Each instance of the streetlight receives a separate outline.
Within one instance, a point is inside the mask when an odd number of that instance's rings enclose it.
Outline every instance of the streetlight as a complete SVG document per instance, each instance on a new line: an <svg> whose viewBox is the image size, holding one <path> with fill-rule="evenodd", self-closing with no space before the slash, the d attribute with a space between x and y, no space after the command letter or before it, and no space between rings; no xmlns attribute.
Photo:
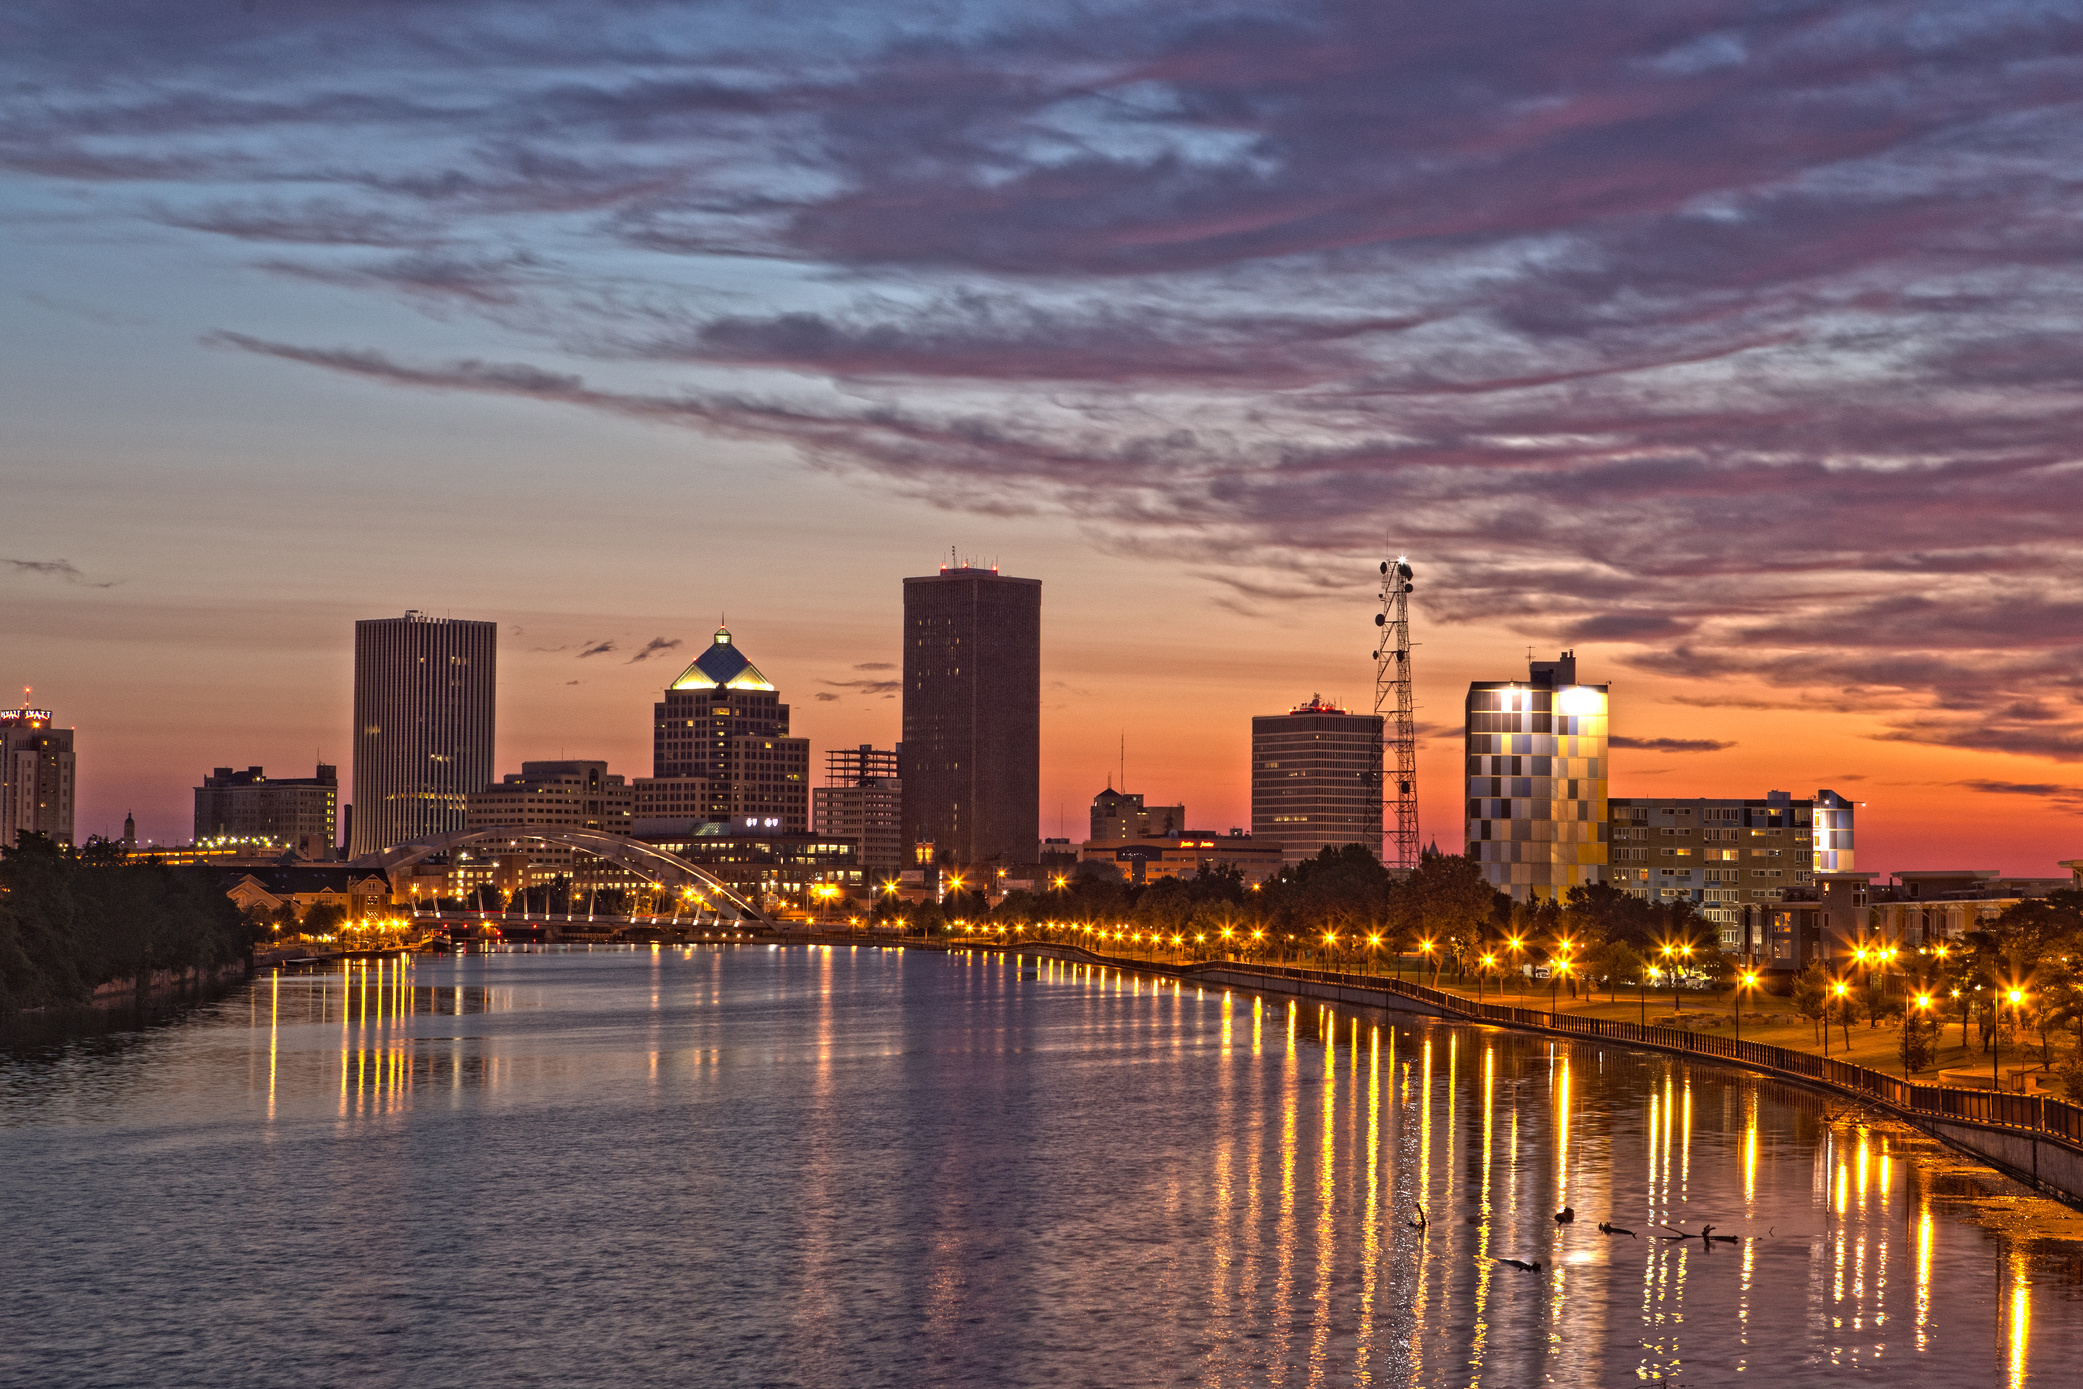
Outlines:
<svg viewBox="0 0 2083 1389"><path fill-rule="evenodd" d="M1690 942L1677 945L1666 943L1661 947L1661 953L1668 962L1674 955L1689 959L1694 951ZM1673 991L1674 1009L1682 1014L1682 999L1679 993L1679 988L1682 971L1682 965L1668 965Z"/></svg>
<svg viewBox="0 0 2083 1389"><path fill-rule="evenodd" d="M1523 936L1513 935L1507 939L1507 945L1512 957L1514 974L1519 974L1519 968L1517 958L1522 951L1524 943ZM1520 991L1523 995L1524 976L1520 974L1519 980L1521 986Z"/></svg>
<svg viewBox="0 0 2083 1389"><path fill-rule="evenodd" d="M1933 999L1929 993L1919 993L1914 1000L1914 1006L1917 1012L1906 1015L1903 1043L1903 1062L1905 1080L1910 1076L1911 1035L1913 1028L1919 1025L1918 1020L1932 1005Z"/></svg>
<svg viewBox="0 0 2083 1389"><path fill-rule="evenodd" d="M1479 1006L1483 999L1484 978L1489 969L1495 962L1495 954L1485 954L1479 959L1482 967L1478 974L1478 1000Z"/></svg>
<svg viewBox="0 0 2083 1389"><path fill-rule="evenodd" d="M1434 942L1428 939L1420 941L1420 951L1429 961L1434 952ZM1435 986L1437 981L1435 970Z"/></svg>
<svg viewBox="0 0 2083 1389"><path fill-rule="evenodd" d="M1827 1061L1829 1055L1828 1042L1828 1009L1829 997L1834 997L1840 1000L1840 1010L1844 1007L1842 1001L1849 990L1849 985L1840 979L1833 983L1829 996L1826 995L1823 1019L1823 1032L1824 1054ZM1846 1045L1848 1049L1848 1025Z"/></svg>
<svg viewBox="0 0 2083 1389"><path fill-rule="evenodd" d="M1551 961L1551 1027L1556 1024L1557 1002L1556 990L1561 975L1569 971L1571 967L1566 958Z"/></svg>
<svg viewBox="0 0 2083 1389"><path fill-rule="evenodd" d="M1997 1001L1996 1025L1992 1034L1992 1090L2001 1090L1999 1063L2001 1039L2001 1026L2000 1005L2006 1000L2013 1006L2015 1023L2018 1008L2025 996L2023 990L2012 988Z"/></svg>
<svg viewBox="0 0 2083 1389"><path fill-rule="evenodd" d="M1747 971L1739 975L1736 993L1735 1022L1735 1039L1740 1044L1741 1008L1742 996L1745 991L1754 989L1759 981L1756 971Z"/></svg>

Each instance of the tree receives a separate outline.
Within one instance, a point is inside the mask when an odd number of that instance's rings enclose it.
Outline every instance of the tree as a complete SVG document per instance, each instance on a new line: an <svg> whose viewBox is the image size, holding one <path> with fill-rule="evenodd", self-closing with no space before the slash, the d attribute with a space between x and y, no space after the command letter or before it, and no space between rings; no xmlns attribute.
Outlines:
<svg viewBox="0 0 2083 1389"><path fill-rule="evenodd" d="M1407 936L1435 943L1435 984L1446 954L1464 960L1477 948L1493 907L1494 892L1482 875L1480 865L1466 856L1438 854L1429 850L1422 854L1418 866L1398 885L1388 904L1396 928Z"/></svg>
<svg viewBox="0 0 2083 1389"><path fill-rule="evenodd" d="M1817 1042L1821 1042L1821 1029L1830 997L1830 979L1819 961L1813 961L1796 976L1793 995L1797 1011L1817 1026Z"/></svg>

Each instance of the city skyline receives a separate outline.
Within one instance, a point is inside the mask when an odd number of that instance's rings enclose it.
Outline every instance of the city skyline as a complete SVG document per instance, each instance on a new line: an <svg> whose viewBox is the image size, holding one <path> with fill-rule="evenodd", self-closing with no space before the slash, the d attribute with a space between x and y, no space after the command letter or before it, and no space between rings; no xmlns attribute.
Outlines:
<svg viewBox="0 0 2083 1389"><path fill-rule="evenodd" d="M1991 868L2010 874L2044 874L2047 866L2034 851L2036 841L2059 857L2076 852L2058 816L2051 812L2037 827L2043 834L2019 840L2007 832L1981 841L1997 847L1977 853L1961 846L1974 844L1973 836L1953 833L1924 840L1888 832L1886 816L1862 811L1861 844L1861 866L1887 871L1945 866ZM1208 822L1201 828L1250 825L1250 715L1242 731L1230 740L1238 749L1236 767L1210 766L1193 751L1198 744L1186 738L1148 753L1131 738L1127 784L1143 793L1176 800L1197 794L1196 804L1216 807L1198 818ZM1659 792L1678 799L1749 794L1749 787L1726 785L1706 769L1728 761L1711 753L1663 752L1652 745L1663 740L1616 733L1612 756L1623 769L1632 753L1649 766L1635 774L1641 781L1630 785L1625 770L1619 773L1612 795L1642 801L1655 799ZM500 767L517 766L523 761L572 756L600 756L621 773L635 778L654 757L650 721L639 721L637 730L616 729L586 743L569 722L553 736L557 746L550 750L541 733L500 738L493 760ZM1464 802L1453 793L1461 788L1462 729L1422 720L1420 785L1425 804L1424 840L1446 852L1456 851L1449 840ZM1051 762L1045 699L1042 826L1044 835L1069 834L1075 842L1087 817L1093 786L1120 780L1119 744L1113 749L1091 748L1092 738L1085 738L1085 756L1103 758L1088 778L1084 771L1071 772ZM134 795L119 794L127 813L143 808L139 840L170 844L186 841L194 786L211 769L198 767L180 785L181 807L156 812ZM874 726L884 743L896 740L898 711L892 706L883 713L887 725L833 720L832 726ZM1804 773L1799 770L1767 774L1764 779L1805 796L1815 788L1803 784ZM664 668L641 661L629 663L654 699ZM498 695L499 721L504 725L512 698L528 699L530 691L507 689L503 674ZM627 709L588 707L604 727L628 721ZM1053 815L1046 795L1053 784L1065 788L1061 806ZM761 658L777 670L796 666L790 653L776 652L777 659ZM641 753L599 754L596 748L616 745L641 746ZM822 756L830 745L815 736L811 740L813 756ZM343 779L342 806L353 804L351 781ZM799 717L825 708L814 701L797 707ZM79 839L104 831L81 820ZM669 648L672 665L685 659L686 651L677 646ZM1781 759L1775 766L1798 768L1798 760ZM1044 652L1044 684L1048 684L1047 656ZM1346 699L1346 707L1358 707L1363 701ZM82 775L82 786L92 785L92 776ZM1430 683L1420 674L1418 682L1422 690ZM1687 777L1684 769L1689 766L1701 768ZM1866 827L1877 821L1884 827L1876 831ZM1362 574L1356 584L1363 588L1368 578ZM1192 792L1180 793L1177 786L1193 787ZM55 724L70 728L61 715ZM1158 771L1138 770L1154 763ZM1045 647L1049 633L1044 623Z"/></svg>
<svg viewBox="0 0 2083 1389"><path fill-rule="evenodd" d="M23 5L9 49L0 293L18 330L0 344L2 679L81 731L80 833L116 833L126 809L162 839L208 765L347 763L336 634L358 616L415 608L498 620L505 663L500 763L569 750L575 722L608 734L586 753L641 770L642 729L619 718L670 642L683 657L722 612L740 621L800 698L800 730L821 748L895 739L878 715L896 618L886 588L954 545L1048 581L1042 827L1074 823L1125 732L1137 785L1242 824L1248 720L1320 692L1364 704L1371 573L1386 552L1413 556L1425 840L1456 819L1449 728L1464 688L1538 649L1571 649L1615 691L1615 782L1650 776L1698 794L1828 785L1870 801L1861 826L1885 864L1961 859L2023 873L2075 851L2083 738L2073 422L2072 91L2083 89L2083 23L2001 7L1839 5L1615 11L1579 28L1524 0L1479 11L1425 0L1389 27L1353 5L975 7L945 24L870 6L776 18L747 7L626 6L606 29L568 0L358 12ZM689 534L730 546L731 562L688 566Z"/></svg>

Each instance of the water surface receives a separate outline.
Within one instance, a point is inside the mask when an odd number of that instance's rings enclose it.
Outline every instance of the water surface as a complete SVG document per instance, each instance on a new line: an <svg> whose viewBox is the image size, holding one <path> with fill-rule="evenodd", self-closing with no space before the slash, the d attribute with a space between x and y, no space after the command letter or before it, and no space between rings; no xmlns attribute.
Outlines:
<svg viewBox="0 0 2083 1389"><path fill-rule="evenodd" d="M18 1052L0 1061L1 1381L63 1385L1253 1385L1828 1384L1892 1373L1926 1384L2075 1384L2083 1343L2083 1222L1912 1133L1772 1082L1654 1054L1218 992L1061 964L877 949L736 946L421 958L259 982L170 1026ZM1740 1244L1656 1238L1712 1223Z"/></svg>

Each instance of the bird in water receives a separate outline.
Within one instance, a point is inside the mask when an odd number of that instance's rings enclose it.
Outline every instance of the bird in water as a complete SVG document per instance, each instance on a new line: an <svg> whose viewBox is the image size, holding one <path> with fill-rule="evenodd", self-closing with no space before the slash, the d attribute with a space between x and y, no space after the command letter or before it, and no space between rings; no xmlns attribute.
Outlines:
<svg viewBox="0 0 2083 1389"><path fill-rule="evenodd" d="M1421 1231L1426 1230L1428 1221L1425 1210L1421 1203L1415 1203L1415 1215L1406 1222L1410 1227Z"/></svg>
<svg viewBox="0 0 2083 1389"><path fill-rule="evenodd" d="M1626 1235L1630 1237L1636 1237L1634 1231L1613 1225L1608 1222L1600 1222L1597 1228L1602 1234L1613 1235Z"/></svg>
<svg viewBox="0 0 2083 1389"><path fill-rule="evenodd" d="M1556 1213L1554 1217L1555 1221L1558 1225L1574 1223L1575 1215L1573 1207L1565 1206L1562 1210Z"/></svg>
<svg viewBox="0 0 2083 1389"><path fill-rule="evenodd" d="M1511 1258L1496 1258L1492 1261L1524 1271L1539 1272L1542 1268L1541 1263L1537 1260L1529 1262Z"/></svg>

